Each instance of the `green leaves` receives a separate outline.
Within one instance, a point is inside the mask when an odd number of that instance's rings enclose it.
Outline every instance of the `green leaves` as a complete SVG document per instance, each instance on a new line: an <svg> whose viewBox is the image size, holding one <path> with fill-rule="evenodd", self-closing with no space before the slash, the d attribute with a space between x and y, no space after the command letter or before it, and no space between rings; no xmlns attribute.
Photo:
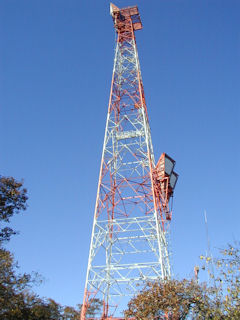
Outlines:
<svg viewBox="0 0 240 320"><path fill-rule="evenodd" d="M126 319L133 316L135 320L156 319L164 319L167 314L169 319L176 320L190 319L239 320L240 316L240 253L239 244L234 245L230 245L225 249L220 251L220 258L214 259L209 257L201 256L200 259L205 261L206 265L212 263L216 268L214 274L207 266L201 269L209 271L210 279L214 279L214 287L203 283L199 284L193 280L169 280L147 283L145 288L129 301L128 308L125 312Z"/></svg>
<svg viewBox="0 0 240 320"><path fill-rule="evenodd" d="M0 176L0 242L6 241L10 241L11 236L17 233L10 227L3 225L10 222L10 218L15 214L17 214L22 211L26 210L27 205L26 203L28 199L27 194L27 190L23 187L23 183L17 181L12 177L6 177Z"/></svg>
<svg viewBox="0 0 240 320"><path fill-rule="evenodd" d="M209 303L207 295L205 293L205 287L199 285L194 281L185 279L181 281L175 280L169 280L154 282L149 282L141 292L129 302L127 311L125 311L125 318L132 317L136 319L164 319L165 315L172 317L172 319L186 319L190 312L198 312L199 316Z"/></svg>

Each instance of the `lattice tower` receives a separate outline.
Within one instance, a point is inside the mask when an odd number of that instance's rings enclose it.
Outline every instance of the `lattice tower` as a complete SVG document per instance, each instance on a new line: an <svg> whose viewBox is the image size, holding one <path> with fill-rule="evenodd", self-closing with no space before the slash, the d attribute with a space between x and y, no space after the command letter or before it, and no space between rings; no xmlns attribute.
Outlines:
<svg viewBox="0 0 240 320"><path fill-rule="evenodd" d="M177 174L173 172L175 161L165 154L161 156L157 164L155 164L148 117L138 56L135 37L135 31L143 28L137 6L120 9L111 4L110 9L117 35L117 39L109 104L106 125L96 202L88 264L81 320L92 319L119 319L120 313L130 298L140 289L144 282L158 279L162 280L171 276L167 237L168 225L171 219L171 212L169 208L169 201L172 196L177 179ZM92 317L87 313L93 301L102 301L102 307L101 314Z"/></svg>

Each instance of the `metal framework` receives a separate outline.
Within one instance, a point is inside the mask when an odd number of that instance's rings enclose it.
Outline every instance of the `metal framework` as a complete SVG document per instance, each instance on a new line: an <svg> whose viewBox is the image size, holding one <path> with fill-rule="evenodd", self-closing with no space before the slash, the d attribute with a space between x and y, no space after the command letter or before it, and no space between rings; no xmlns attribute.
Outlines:
<svg viewBox="0 0 240 320"><path fill-rule="evenodd" d="M156 166L154 157L144 92L134 32L143 28L137 6L120 9L111 3L110 10L117 35L117 39L111 88L100 171L93 225L81 319L121 319L120 313L132 295L138 291L146 280L152 280L170 278L171 273L170 268L167 237L168 225L171 219L171 213L169 209L169 201L177 180L177 175L173 171L175 161L165 154L161 156ZM91 317L88 313L89 307L97 299L102 302L102 309L100 314Z"/></svg>

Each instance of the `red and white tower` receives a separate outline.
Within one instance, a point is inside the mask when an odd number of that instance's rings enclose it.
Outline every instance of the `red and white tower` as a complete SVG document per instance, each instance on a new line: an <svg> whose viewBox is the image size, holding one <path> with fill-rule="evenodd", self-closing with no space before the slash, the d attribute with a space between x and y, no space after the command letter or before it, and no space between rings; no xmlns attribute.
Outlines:
<svg viewBox="0 0 240 320"><path fill-rule="evenodd" d="M167 235L172 213L169 209L169 204L178 176L173 170L176 162L164 153L155 166L153 150L146 104L135 38L135 31L143 29L137 6L120 9L111 3L110 10L117 36L117 40L111 88L98 186L86 280L84 300L81 315L81 320L90 319L121 319L121 311L125 308L128 301L141 287L145 281L169 279L171 275L169 259ZM93 317L88 316L88 311L95 298L102 302L102 309L100 314Z"/></svg>

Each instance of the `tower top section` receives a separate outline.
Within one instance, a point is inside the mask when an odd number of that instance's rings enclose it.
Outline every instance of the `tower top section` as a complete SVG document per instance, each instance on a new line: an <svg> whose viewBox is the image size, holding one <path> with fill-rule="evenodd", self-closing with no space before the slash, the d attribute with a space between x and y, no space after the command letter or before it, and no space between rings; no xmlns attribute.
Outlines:
<svg viewBox="0 0 240 320"><path fill-rule="evenodd" d="M134 31L141 30L142 28L142 24L139 12L137 6L128 7L120 9L112 3L110 3L110 14L112 17L114 22L114 26L116 30L116 31L120 33L125 27L126 23L132 22L131 23Z"/></svg>

